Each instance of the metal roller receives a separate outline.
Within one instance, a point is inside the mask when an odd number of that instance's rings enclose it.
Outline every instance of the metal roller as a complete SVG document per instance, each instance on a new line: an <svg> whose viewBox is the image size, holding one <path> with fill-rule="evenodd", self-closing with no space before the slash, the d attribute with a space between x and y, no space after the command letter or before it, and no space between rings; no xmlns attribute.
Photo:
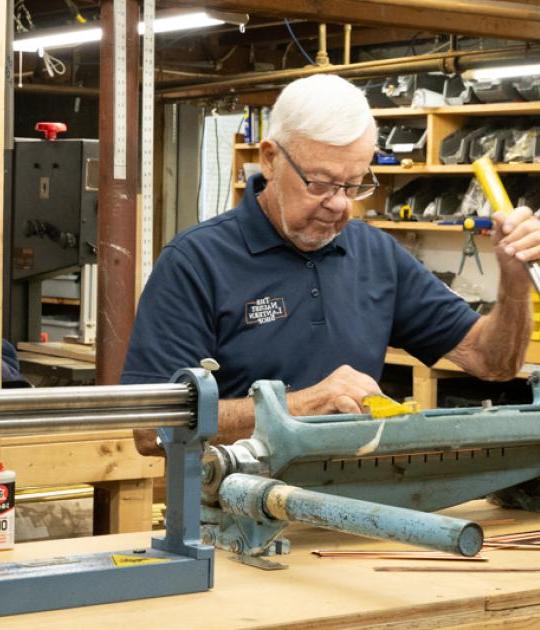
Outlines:
<svg viewBox="0 0 540 630"><path fill-rule="evenodd" d="M190 426L195 420L196 395L190 386L183 384L147 384L139 385L21 389L0 391L0 436L57 433L68 431L85 431L109 429L173 427Z"/></svg>

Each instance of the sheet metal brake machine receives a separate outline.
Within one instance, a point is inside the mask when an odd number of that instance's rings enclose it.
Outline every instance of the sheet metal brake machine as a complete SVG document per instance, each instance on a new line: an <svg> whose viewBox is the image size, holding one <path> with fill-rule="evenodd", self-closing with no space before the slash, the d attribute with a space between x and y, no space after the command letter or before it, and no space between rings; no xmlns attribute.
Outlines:
<svg viewBox="0 0 540 630"><path fill-rule="evenodd" d="M169 384L159 385L40 389L0 391L0 436L112 428L157 428L167 454L166 481L167 499L165 536L153 538L150 549L140 550L151 563L116 567L109 552L22 563L0 563L0 615L203 591L213 586L213 545L234 552L241 561L266 569L284 568L267 556L287 551L288 543L282 534L292 520L367 537L395 540L473 557L482 546L483 534L477 523L430 513L540 477L540 385L534 376L532 404L418 411L413 405L399 404L380 396L367 400L371 413L300 417L288 414L284 384L276 381L257 381L250 390L255 402L256 420L253 436L230 445L206 446L207 441L217 430L218 396L215 380L208 369L180 369ZM119 554L134 554L134 550L122 550Z"/></svg>

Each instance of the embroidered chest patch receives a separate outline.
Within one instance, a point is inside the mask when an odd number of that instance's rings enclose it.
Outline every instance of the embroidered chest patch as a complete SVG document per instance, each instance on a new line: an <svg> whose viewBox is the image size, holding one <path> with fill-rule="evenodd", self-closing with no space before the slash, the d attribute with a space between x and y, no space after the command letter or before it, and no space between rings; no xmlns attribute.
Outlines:
<svg viewBox="0 0 540 630"><path fill-rule="evenodd" d="M284 299L283 297L264 297L245 303L245 321L247 325L256 324L263 324L272 322L277 319L284 318L288 316Z"/></svg>

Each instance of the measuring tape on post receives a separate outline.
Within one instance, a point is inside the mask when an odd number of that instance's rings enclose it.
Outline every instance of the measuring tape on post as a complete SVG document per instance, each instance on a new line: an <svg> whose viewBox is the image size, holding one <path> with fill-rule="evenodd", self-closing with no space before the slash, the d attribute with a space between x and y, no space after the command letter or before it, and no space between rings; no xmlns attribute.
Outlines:
<svg viewBox="0 0 540 630"><path fill-rule="evenodd" d="M115 180L126 180L127 151L127 62L126 41L127 17L126 0L114 0L113 8L114 18L114 129L113 176Z"/></svg>
<svg viewBox="0 0 540 630"><path fill-rule="evenodd" d="M141 177L142 199L142 224L141 265L142 286L144 286L152 270L153 256L153 190L154 104L154 34L155 0L144 0L144 25L143 48L142 77L142 119L141 142Z"/></svg>

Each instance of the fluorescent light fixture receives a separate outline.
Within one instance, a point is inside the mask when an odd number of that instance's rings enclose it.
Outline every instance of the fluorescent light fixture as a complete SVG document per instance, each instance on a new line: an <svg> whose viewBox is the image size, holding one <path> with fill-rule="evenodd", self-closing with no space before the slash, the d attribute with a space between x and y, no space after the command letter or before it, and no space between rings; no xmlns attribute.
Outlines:
<svg viewBox="0 0 540 630"><path fill-rule="evenodd" d="M101 40L102 30L99 26L92 28L82 28L73 30L39 35L17 39L13 43L13 50L16 52L38 52L39 50L56 48L77 45Z"/></svg>
<svg viewBox="0 0 540 630"><path fill-rule="evenodd" d="M102 36L102 27L84 27L76 29L51 32L22 37L13 41L13 50L17 52L36 52L56 48L60 48L100 41ZM221 24L225 21L210 17L204 12L186 14L172 15L164 17L157 17L154 21L154 32L159 33L202 28ZM144 22L139 22L138 27L139 34L144 34Z"/></svg>
<svg viewBox="0 0 540 630"><path fill-rule="evenodd" d="M199 12L195 13L176 15L154 19L154 33L161 33L184 30L200 28L223 24L223 20L221 20L209 17L205 12ZM140 35L144 35L144 22L138 23L138 31Z"/></svg>
<svg viewBox="0 0 540 630"><path fill-rule="evenodd" d="M531 64L510 66L503 66L488 68L481 68L472 70L468 70L462 74L463 78L480 81L494 79L501 79L517 77L522 77L536 75L540 75L540 63Z"/></svg>

